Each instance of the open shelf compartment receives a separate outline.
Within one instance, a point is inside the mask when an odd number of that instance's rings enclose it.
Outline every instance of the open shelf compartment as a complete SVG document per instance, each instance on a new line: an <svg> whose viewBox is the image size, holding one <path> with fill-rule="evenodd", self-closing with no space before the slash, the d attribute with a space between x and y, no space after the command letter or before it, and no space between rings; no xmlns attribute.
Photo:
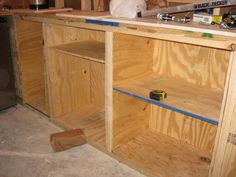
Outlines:
<svg viewBox="0 0 236 177"><path fill-rule="evenodd" d="M135 165L139 169L143 169L148 173L162 177L189 177L207 177L209 171L211 160L211 156L214 146L214 142L217 129L217 125L196 119L190 117L155 105L128 95L114 91L113 93L114 97L113 138L113 153L124 159L126 163Z"/></svg>
<svg viewBox="0 0 236 177"><path fill-rule="evenodd" d="M50 80L49 85L51 95L51 109L53 121L65 129L76 129L78 128L83 130L88 141L90 143L102 149L106 149L105 120L104 112L105 108L105 51L104 42L89 40L82 40L84 41L71 42L65 44L61 44L49 48L49 56L48 60L49 76ZM73 32L81 30L76 28L72 30ZM83 32L89 33L89 29Z"/></svg>
<svg viewBox="0 0 236 177"><path fill-rule="evenodd" d="M114 90L124 94L129 95L134 97L162 107L168 109L190 116L213 124L218 124L220 114L221 104L223 97L223 93L216 89L212 89L202 88L193 84L190 84L175 80L168 79L158 78L155 73L153 74L147 75L124 84L116 85ZM149 93L154 90L164 90L167 94L167 98L162 101L157 101L149 98Z"/></svg>
<svg viewBox="0 0 236 177"><path fill-rule="evenodd" d="M102 63L105 63L105 43L103 42L88 40L84 41L76 42L65 44L64 44L52 47L52 48L57 50L65 54L71 55L90 60Z"/></svg>

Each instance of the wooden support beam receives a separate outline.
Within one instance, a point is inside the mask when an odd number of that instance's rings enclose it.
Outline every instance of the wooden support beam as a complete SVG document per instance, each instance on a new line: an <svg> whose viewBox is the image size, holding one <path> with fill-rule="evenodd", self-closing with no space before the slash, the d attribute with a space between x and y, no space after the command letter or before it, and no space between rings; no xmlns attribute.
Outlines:
<svg viewBox="0 0 236 177"><path fill-rule="evenodd" d="M81 10L91 11L92 9L92 1L90 0L81 0Z"/></svg>
<svg viewBox="0 0 236 177"><path fill-rule="evenodd" d="M58 8L64 8L64 0L55 0L55 7Z"/></svg>

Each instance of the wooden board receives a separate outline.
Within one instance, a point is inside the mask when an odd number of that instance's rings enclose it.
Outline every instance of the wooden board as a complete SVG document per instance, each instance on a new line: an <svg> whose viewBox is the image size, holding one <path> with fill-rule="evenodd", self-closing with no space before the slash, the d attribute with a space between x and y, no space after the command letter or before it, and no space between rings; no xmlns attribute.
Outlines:
<svg viewBox="0 0 236 177"><path fill-rule="evenodd" d="M29 105L36 106L37 109L45 113L48 113L48 108L47 106L48 98L45 92L45 77L43 49L43 38L42 23L34 22L24 20L16 19L17 45L18 59L20 67L20 79L22 90L23 101L29 104Z"/></svg>
<svg viewBox="0 0 236 177"><path fill-rule="evenodd" d="M78 128L83 130L86 137L89 143L92 143L100 147L105 148L106 146L106 141L105 136L106 138L105 131L105 118L104 120L105 115L104 110L97 106L91 105L87 105L80 109L79 111L75 112L71 112L60 117L55 118L54 121L59 125L64 128L69 130L72 129L78 129Z"/></svg>
<svg viewBox="0 0 236 177"><path fill-rule="evenodd" d="M72 27L59 25L49 24L47 27L46 33L49 34L47 41L48 41L48 47L51 47L69 43L83 41L90 40L94 41L101 42L105 43L105 32L94 30L85 29Z"/></svg>
<svg viewBox="0 0 236 177"><path fill-rule="evenodd" d="M224 90L230 55L230 51L192 45L180 43L159 40L155 40L154 52L153 61L153 71L157 73L161 77L177 79L186 82L194 84L198 86L209 88L213 88L218 89L222 91Z"/></svg>
<svg viewBox="0 0 236 177"><path fill-rule="evenodd" d="M52 48L49 53L49 72L50 80L51 100L52 116L55 117L61 116L68 113L80 110L84 106L92 104L99 106L104 109L105 103L104 76L105 78L104 72L105 68L104 64L94 62L81 58L65 54L57 51Z"/></svg>
<svg viewBox="0 0 236 177"><path fill-rule="evenodd" d="M91 76L90 85L90 90L91 102L92 104L101 107L103 110L105 106L105 68L104 64L99 63L95 62L90 62L90 78Z"/></svg>
<svg viewBox="0 0 236 177"><path fill-rule="evenodd" d="M231 56L231 61L230 70L228 74L228 84L226 88L225 97L224 108L222 112L221 123L219 127L218 133L217 136L216 146L214 150L214 154L213 162L211 166L211 170L209 174L210 177L235 177L236 173L236 121L235 117L236 113L236 102L235 104L236 96L235 88L236 84L236 55L234 51Z"/></svg>
<svg viewBox="0 0 236 177"><path fill-rule="evenodd" d="M127 143L120 146L113 152L118 155L130 163L134 164L137 168L141 168L156 176L161 177L207 177L210 165L210 155L199 150L187 144L181 143L177 140L168 137L163 135L158 134L149 130L144 133L134 138Z"/></svg>
<svg viewBox="0 0 236 177"><path fill-rule="evenodd" d="M149 123L149 128L154 131L173 138L182 142L185 143L192 145L197 148L203 151L207 152L211 154L213 150L215 142L215 138L218 126L197 119L193 119L193 118L176 112L166 109L153 105L151 105L151 113Z"/></svg>
<svg viewBox="0 0 236 177"><path fill-rule="evenodd" d="M127 81L128 79L139 77L151 71L152 66L153 52L154 43L153 42L150 38L140 37L130 35L126 35L118 33L114 34L113 55L113 63L114 67L113 74L113 78L114 84Z"/></svg>
<svg viewBox="0 0 236 177"><path fill-rule="evenodd" d="M93 41L83 41L79 42L76 42L67 44L63 44L58 46L52 47L57 50L58 50L63 53L70 55L79 57L102 63L105 63L105 44L101 42Z"/></svg>
<svg viewBox="0 0 236 177"><path fill-rule="evenodd" d="M52 114L53 117L57 117L79 109L84 106L90 104L90 61L86 60L76 57L68 55L55 51L50 51L49 64L50 69L49 74L50 80L51 98L52 106L51 104Z"/></svg>
<svg viewBox="0 0 236 177"><path fill-rule="evenodd" d="M182 113L214 124L217 124L220 115L221 105L223 97L223 93L219 91L214 89L210 89L202 88L192 84L188 84L177 80L169 79L164 79L157 77L155 73L150 75L147 75L139 79L135 79L125 84L115 85L115 89L126 94L136 97L138 96L140 100L141 99L159 106ZM164 101L160 102L153 100L149 98L149 93L153 90L163 90L167 93L167 97Z"/></svg>
<svg viewBox="0 0 236 177"><path fill-rule="evenodd" d="M144 102L117 92L113 92L113 130L112 134L113 138L113 149L120 145L121 144L126 143L133 138L138 135L144 132L148 127L150 111L150 104Z"/></svg>
<svg viewBox="0 0 236 177"><path fill-rule="evenodd" d="M105 41L106 51L105 49L106 54L105 75L105 109L106 115L105 113L106 125L106 132L107 148L108 152L111 152L112 150L112 137L113 117L113 33L111 32L106 32L106 43Z"/></svg>
<svg viewBox="0 0 236 177"><path fill-rule="evenodd" d="M81 0L81 10L85 10L89 11L93 10L91 9L92 7L92 0Z"/></svg>

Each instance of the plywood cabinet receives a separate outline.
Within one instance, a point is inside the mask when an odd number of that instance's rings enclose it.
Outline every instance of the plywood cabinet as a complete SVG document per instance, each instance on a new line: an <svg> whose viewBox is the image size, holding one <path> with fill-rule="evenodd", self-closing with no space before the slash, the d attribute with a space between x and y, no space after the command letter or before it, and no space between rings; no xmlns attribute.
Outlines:
<svg viewBox="0 0 236 177"><path fill-rule="evenodd" d="M80 21L73 22L57 20L34 21L35 16L32 21L16 17L17 46L23 101L48 115L51 120L65 129L83 129L89 143L150 176L167 177L235 177L236 173L235 160L236 149L235 108L236 63L234 38L217 35L213 38L204 38L201 33L188 33L181 31L162 28L158 29L150 29L131 27L117 27L89 24ZM168 97L162 101L156 101L148 97L151 90L165 90Z"/></svg>

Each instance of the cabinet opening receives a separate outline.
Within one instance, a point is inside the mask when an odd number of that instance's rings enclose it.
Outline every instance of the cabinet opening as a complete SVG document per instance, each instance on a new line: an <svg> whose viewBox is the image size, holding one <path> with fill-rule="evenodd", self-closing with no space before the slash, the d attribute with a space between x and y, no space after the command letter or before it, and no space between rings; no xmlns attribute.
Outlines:
<svg viewBox="0 0 236 177"><path fill-rule="evenodd" d="M57 25L49 25L46 30L54 33L48 37L49 51L49 58L48 63L50 84L49 84L51 99L50 97L51 104L52 118L57 124L66 129L74 129L78 128L83 130L88 141L93 144L102 148L106 148L105 123L105 45L104 32Z"/></svg>
<svg viewBox="0 0 236 177"><path fill-rule="evenodd" d="M219 120L224 92L225 83L228 67L230 55L229 51L199 46L168 41L159 40L148 38L122 34L118 33L114 35L114 59L114 78L113 76L114 89L123 93L137 97L171 110L212 123L217 125ZM163 90L167 92L167 99L161 103L149 99L149 93L153 90Z"/></svg>
<svg viewBox="0 0 236 177"><path fill-rule="evenodd" d="M25 20L18 19L16 20L17 40L17 44L20 52L18 53L20 71L21 73L20 78L22 93L23 101L28 104L40 111L48 115L48 99L46 86L45 75L45 67L43 49L43 34L42 23L38 22L34 22Z"/></svg>
<svg viewBox="0 0 236 177"><path fill-rule="evenodd" d="M175 177L181 176L186 177L191 176L195 177L202 176L207 176L209 171L211 160L211 155L213 150L217 127L216 125L187 116L149 103L118 92L114 91L114 100L113 141L113 153L121 157L125 160L134 164L138 168L142 168L151 173L158 176Z"/></svg>

